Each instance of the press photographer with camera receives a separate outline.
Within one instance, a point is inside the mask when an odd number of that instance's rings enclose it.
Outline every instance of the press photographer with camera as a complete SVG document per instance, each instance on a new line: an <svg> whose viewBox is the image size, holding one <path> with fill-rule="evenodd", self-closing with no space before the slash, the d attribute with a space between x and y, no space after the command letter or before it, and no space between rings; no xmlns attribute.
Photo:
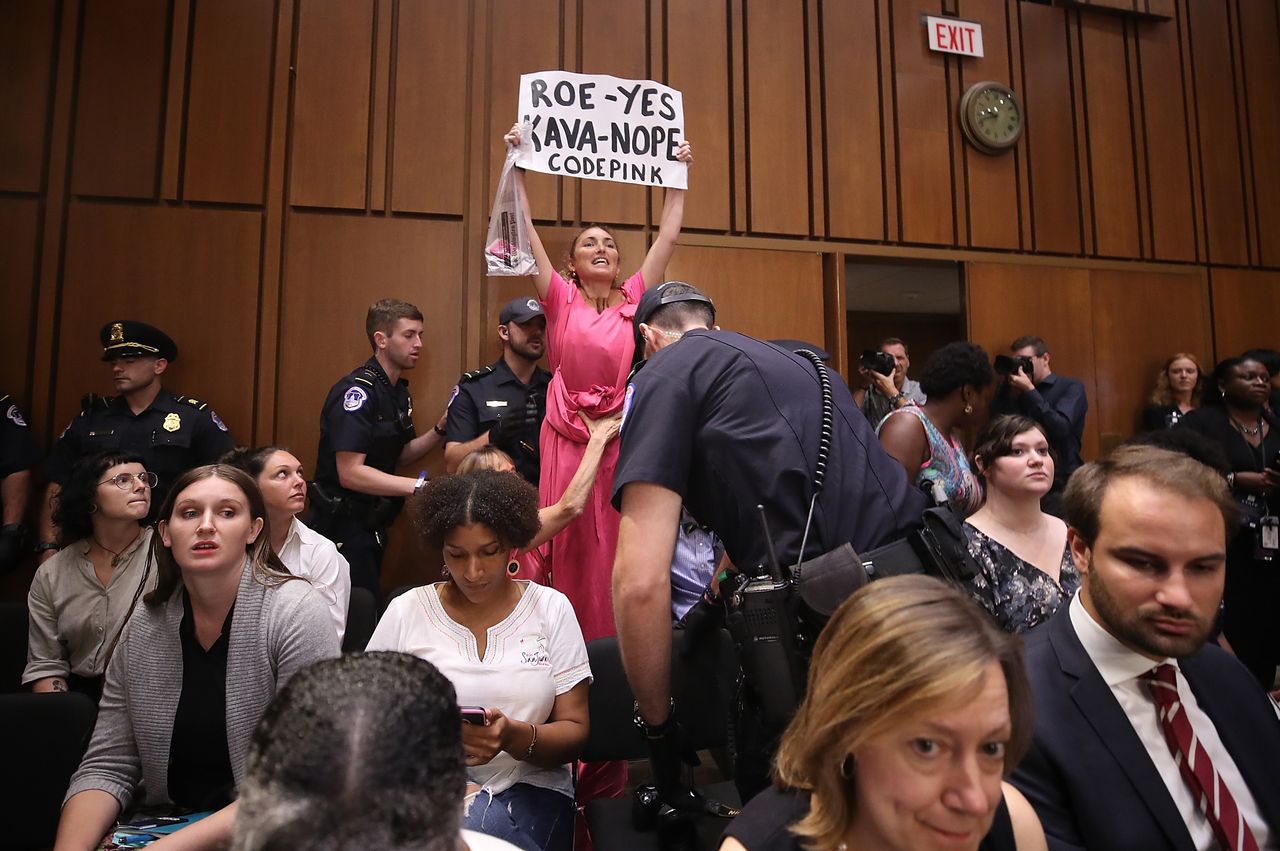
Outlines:
<svg viewBox="0 0 1280 851"><path fill-rule="evenodd" d="M613 502L622 515L613 580L613 601L620 645L630 684L637 699L637 722L648 739L654 772L663 800L677 807L698 807L696 795L681 784L681 733L670 695L670 570L682 504L723 541L731 562L750 575L795 565L803 555L805 571L820 558L848 556L847 571L860 569L859 554L901 537L921 518L925 500L898 465L883 449L845 387L821 362L743 335L714 329L714 304L694 287L671 281L644 293L633 320L648 360L627 390ZM745 800L768 784L769 759L782 724L763 724L762 698L772 699L785 681L794 687L793 657L778 654L780 671L767 679L768 689L757 689L750 670L735 730L737 741L736 780ZM824 429L828 432L826 464L819 466ZM760 512L767 518L770 534L766 537Z"/></svg>
<svg viewBox="0 0 1280 851"><path fill-rule="evenodd" d="M1031 418L1043 427L1058 461L1053 486L1042 502L1043 511L1062 517L1061 495L1071 474L1082 465L1081 451L1083 427L1088 405L1084 386L1077 380L1055 374L1051 367L1051 355L1044 340L1038 336L1029 335L1016 338L1010 346L1012 356L996 356L994 369L1002 379L991 407L991 415L1020 414Z"/></svg>
<svg viewBox="0 0 1280 851"><path fill-rule="evenodd" d="M865 385L853 392L854 401L874 428L891 412L912 403L919 405L924 403L927 399L919 383L906 377L910 362L907 346L899 337L889 337L882 341L876 350L864 350L859 363L858 371Z"/></svg>

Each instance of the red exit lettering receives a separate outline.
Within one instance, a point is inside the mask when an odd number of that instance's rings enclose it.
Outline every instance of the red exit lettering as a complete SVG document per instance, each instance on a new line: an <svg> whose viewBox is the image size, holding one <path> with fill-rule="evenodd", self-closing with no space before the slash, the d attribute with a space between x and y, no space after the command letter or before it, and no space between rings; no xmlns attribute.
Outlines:
<svg viewBox="0 0 1280 851"><path fill-rule="evenodd" d="M982 46L981 25L973 22L960 21L928 16L927 23L930 43L929 47L934 50L976 56L982 56L984 52Z"/></svg>

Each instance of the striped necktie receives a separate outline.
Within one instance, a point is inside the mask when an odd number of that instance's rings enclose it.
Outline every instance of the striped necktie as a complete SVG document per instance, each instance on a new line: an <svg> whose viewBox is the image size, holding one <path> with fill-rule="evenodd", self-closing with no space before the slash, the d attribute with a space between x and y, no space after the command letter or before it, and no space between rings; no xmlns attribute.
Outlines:
<svg viewBox="0 0 1280 851"><path fill-rule="evenodd" d="M1175 666L1168 664L1161 664L1140 677L1148 686L1157 706L1159 719L1169 749L1223 849L1227 851L1258 851L1259 846L1238 808L1230 791L1213 766L1208 754L1196 735L1178 695Z"/></svg>

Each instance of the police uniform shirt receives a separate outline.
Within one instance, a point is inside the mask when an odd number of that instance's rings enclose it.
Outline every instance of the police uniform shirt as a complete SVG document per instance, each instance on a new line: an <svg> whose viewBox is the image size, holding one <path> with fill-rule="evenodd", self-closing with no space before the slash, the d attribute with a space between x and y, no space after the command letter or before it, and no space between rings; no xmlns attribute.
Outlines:
<svg viewBox="0 0 1280 851"><path fill-rule="evenodd" d="M50 480L62 484L76 460L87 455L106 450L133 452L142 456L147 470L156 474L159 480L152 496L153 511L158 508L174 479L193 467L215 462L235 444L224 423L207 404L192 398L169 393L162 390L147 408L135 415L123 397L86 396L81 411L65 429L49 458L47 469Z"/></svg>
<svg viewBox="0 0 1280 851"><path fill-rule="evenodd" d="M8 394L0 395L0 478L31 468L40 461L42 454L20 409Z"/></svg>
<svg viewBox="0 0 1280 851"><path fill-rule="evenodd" d="M538 450L541 424L545 415L547 388L551 379L551 373L537 366L528 385L522 384L502 358L494 364L463 376L460 380L448 409L446 440L450 442L468 442L487 432L501 417L524 406L531 396L537 409L536 422L529 425L520 439L523 445L512 455L518 472L533 485L538 485L540 469Z"/></svg>
<svg viewBox="0 0 1280 851"><path fill-rule="evenodd" d="M364 453L366 466L394 475L404 446L416 436L412 420L412 404L407 380L401 379L393 386L376 358L371 357L365 364L347 375L331 388L321 411L320 437L316 466L316 481L340 488L336 460L336 452Z"/></svg>
<svg viewBox="0 0 1280 851"><path fill-rule="evenodd" d="M767 562L766 545L756 505L763 503L779 559L793 564L799 555L817 459L821 421L821 393L816 371L809 361L761 341L731 332L695 330L654 354L635 377L625 399L620 454L614 479L613 504L620 508L622 489L631 482L650 482L679 493L689 511L717 533L735 566L748 571ZM834 427L825 487L817 503L805 556L813 557L849 541L859 553L899 537L922 516L924 495L909 484L901 466L886 453L837 374L832 372Z"/></svg>

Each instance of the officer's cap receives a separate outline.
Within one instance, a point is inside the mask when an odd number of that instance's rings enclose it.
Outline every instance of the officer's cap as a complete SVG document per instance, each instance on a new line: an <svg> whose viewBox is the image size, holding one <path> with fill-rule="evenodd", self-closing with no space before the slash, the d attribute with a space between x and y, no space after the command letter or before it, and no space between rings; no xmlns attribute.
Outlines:
<svg viewBox="0 0 1280 851"><path fill-rule="evenodd" d="M816 345L805 341L794 339L776 339L767 341L789 352L794 352L801 349L807 349L817 355L823 362L830 362L830 354L822 348Z"/></svg>
<svg viewBox="0 0 1280 851"><path fill-rule="evenodd" d="M120 320L107 323L102 328L99 335L103 348L102 361L110 361L123 356L144 356L162 358L171 361L176 360L178 355L177 346L171 338L159 329L146 323L130 320Z"/></svg>
<svg viewBox="0 0 1280 851"><path fill-rule="evenodd" d="M715 304L704 294L692 285L682 281L668 281L644 291L639 301L633 320L638 338L640 324L649 322L653 315L659 308L672 303L689 301L705 303L711 310L714 318ZM668 290L678 285L681 291L673 293Z"/></svg>
<svg viewBox="0 0 1280 851"><path fill-rule="evenodd" d="M511 322L524 323L541 316L546 316L538 300L534 298L515 298L505 304L500 312L499 324L505 325Z"/></svg>

